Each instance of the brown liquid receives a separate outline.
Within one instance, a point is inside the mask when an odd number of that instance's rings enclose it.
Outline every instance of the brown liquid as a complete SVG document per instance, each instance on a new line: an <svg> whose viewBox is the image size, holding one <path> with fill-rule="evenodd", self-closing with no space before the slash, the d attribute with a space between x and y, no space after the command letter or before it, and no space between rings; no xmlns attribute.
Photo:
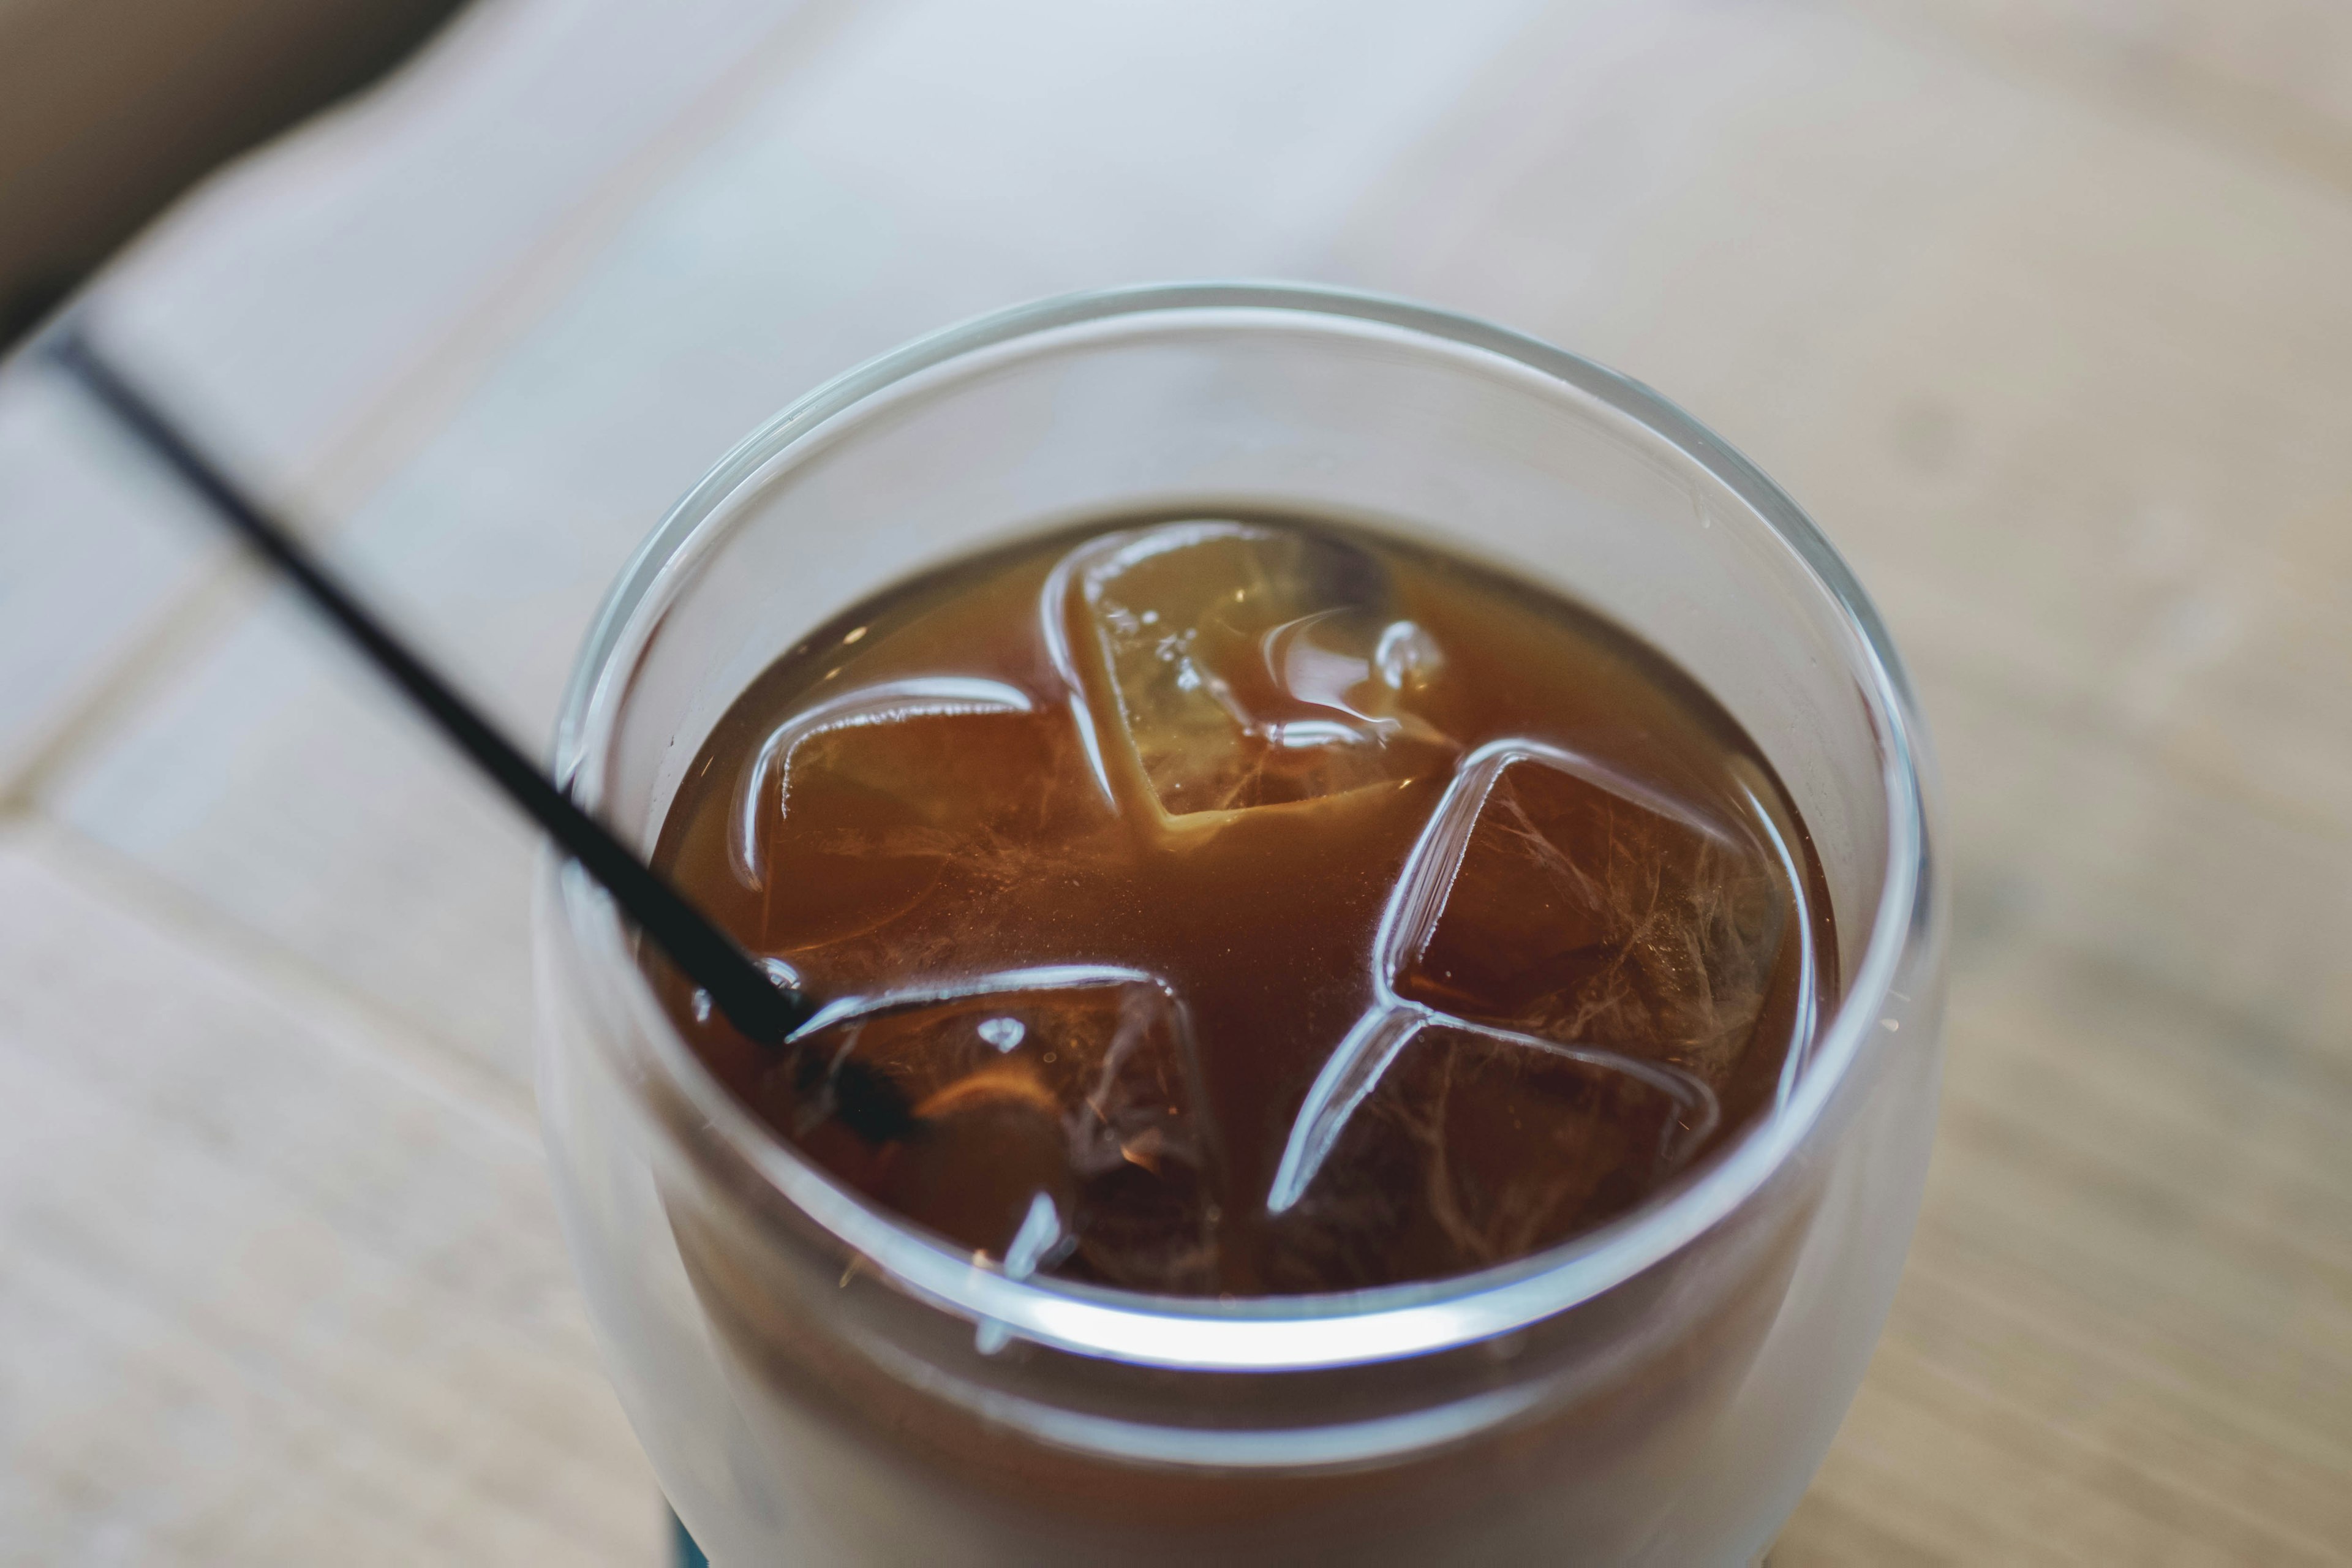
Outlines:
<svg viewBox="0 0 2352 1568"><path fill-rule="evenodd" d="M1319 522L1129 522L1035 541L929 574L855 608L769 668L716 727L667 817L656 858L754 952L774 955L845 1015L814 1042L893 1077L923 1119L915 1137L873 1149L829 1118L827 1091L734 1033L673 974L656 973L666 999L718 1076L814 1160L903 1216L1007 1267L1158 1293L1309 1293L1440 1277L1507 1261L1611 1221L1707 1156L1767 1109L1833 980L1831 915L1809 841L1778 782L1734 720L1658 654L1578 606L1451 556Z"/></svg>

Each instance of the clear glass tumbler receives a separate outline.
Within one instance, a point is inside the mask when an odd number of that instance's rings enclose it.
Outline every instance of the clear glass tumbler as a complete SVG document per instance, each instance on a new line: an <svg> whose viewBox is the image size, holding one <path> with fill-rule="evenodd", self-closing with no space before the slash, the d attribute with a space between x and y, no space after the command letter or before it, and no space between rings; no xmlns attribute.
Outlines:
<svg viewBox="0 0 2352 1568"><path fill-rule="evenodd" d="M721 1090L656 1005L614 907L573 868L549 858L538 915L541 1110L565 1228L619 1394L676 1508L717 1563L1741 1563L1769 1545L1831 1442L1884 1321L1918 1205L1934 1116L1944 958L1920 723L1894 649L1848 568L1791 501L1744 459L1656 395L1563 352L1490 325L1389 300L1283 286L1150 287L1050 300L958 327L863 366L799 402L735 448L663 522L615 587L583 653L560 721L559 773L625 837L650 846L685 768L726 707L768 664L840 608L939 559L1094 514L1250 510L1333 515L1440 543L1559 590L1633 628L1710 688L1768 753L1814 836L1837 917L1839 992L1782 1101L1764 1122L1620 1222L1518 1263L1457 1279L1340 1295L1242 1300L1160 1299L1007 1274L897 1224L800 1159Z"/></svg>

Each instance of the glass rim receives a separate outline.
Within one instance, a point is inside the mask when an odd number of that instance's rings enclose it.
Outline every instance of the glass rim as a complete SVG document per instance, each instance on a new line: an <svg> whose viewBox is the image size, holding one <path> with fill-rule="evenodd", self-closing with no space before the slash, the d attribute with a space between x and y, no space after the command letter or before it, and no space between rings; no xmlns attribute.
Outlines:
<svg viewBox="0 0 2352 1568"><path fill-rule="evenodd" d="M1885 870L1862 957L1832 1014L1819 1026L1788 1100L1665 1197L1554 1247L1475 1273L1351 1292L1234 1300L1153 1296L1042 1278L1020 1279L899 1223L799 1156L709 1074L641 980L617 907L583 875L546 852L559 934L600 994L590 1005L598 1034L617 1033L713 1134L795 1208L896 1284L930 1305L1066 1352L1134 1363L1207 1371L1303 1371L1430 1354L1506 1334L1558 1314L1639 1276L1734 1215L1784 1164L1865 1056L1895 1047L1897 1037L1875 1027L1907 955L1930 926L1927 810L1916 706L1902 665L1876 610L1841 556L1797 504L1749 461L1654 390L1556 346L1478 319L1381 295L1295 283L1216 281L1138 285L1051 297L966 320L869 360L804 395L739 442L662 520L615 581L589 631L560 709L554 748L555 776L593 808L602 793L602 759L627 691L626 656L644 645L665 610L664 590L684 581L697 536L746 481L886 390L950 363L1016 342L1126 318L1244 312L1309 321L1369 323L1497 356L1587 394L1645 429L1730 490L1798 555L1853 637L1858 686L1878 742L1887 822Z"/></svg>

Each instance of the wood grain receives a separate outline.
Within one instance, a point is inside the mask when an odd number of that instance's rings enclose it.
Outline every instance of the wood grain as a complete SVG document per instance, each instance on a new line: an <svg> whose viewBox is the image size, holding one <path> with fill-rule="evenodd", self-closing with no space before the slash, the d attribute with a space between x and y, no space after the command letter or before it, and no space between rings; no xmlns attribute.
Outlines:
<svg viewBox="0 0 2352 1568"><path fill-rule="evenodd" d="M1043 291L1156 274L1288 271L1428 297L1539 332L1650 381L1727 435L1803 500L1861 568L1911 660L1940 749L1957 917L1947 1097L1926 1210L1892 1321L1840 1441L1773 1554L1780 1564L2352 1562L2352 33L2326 0L1709 4L1707 0L1382 8L970 8L911 0L773 24L720 5L706 47L631 19L604 40L512 4L385 103L238 175L125 273L123 316L175 387L218 389L221 427L264 474L335 504L334 542L525 731L542 727L595 595L656 512L743 427L849 362L953 317ZM279 605L216 588L164 638L142 632L192 569L159 558L119 624L64 608L29 637L0 630L0 726L39 738L0 870L0 1102L16 1130L0 1288L0 1436L39 1459L0 1500L0 1557L289 1561L323 1554L323 1513L269 1489L289 1473L425 1556L532 1548L614 1562L643 1549L654 1502L588 1365L541 1200L523 1191L524 875L530 845ZM51 532L0 549L81 605L153 500L89 445L17 437L0 406L0 468ZM583 83L620 81L647 56L661 102L598 141ZM147 1083L108 1042L196 997L165 1070ZM89 948L139 942L163 980L89 1005ZM383 319L349 313L328 272L376 262ZM447 235L453 256L406 279L399 236ZM489 150L478 184L431 178L465 137ZM78 505L106 512L79 553L57 521ZM526 135L499 94L578 137ZM545 168L553 195L505 209Z"/></svg>
<svg viewBox="0 0 2352 1568"><path fill-rule="evenodd" d="M147 635L174 600L187 594L220 547L193 528L189 509L163 478L121 464L118 437L69 390L23 366L0 374L0 795L93 702L110 663Z"/></svg>
<svg viewBox="0 0 2352 1568"><path fill-rule="evenodd" d="M406 1563L428 1559L651 1563L657 1520L633 1439L594 1368L527 1119L454 1082L425 1055L300 982L155 921L137 884L119 885L50 834L19 832L0 844L0 1200L8 1244L0 1253L0 1543L9 1560Z"/></svg>

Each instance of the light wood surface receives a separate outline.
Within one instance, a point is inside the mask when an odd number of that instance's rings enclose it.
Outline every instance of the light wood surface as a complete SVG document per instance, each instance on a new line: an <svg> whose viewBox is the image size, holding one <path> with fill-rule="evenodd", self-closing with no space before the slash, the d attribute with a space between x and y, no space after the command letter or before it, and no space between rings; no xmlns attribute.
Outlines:
<svg viewBox="0 0 2352 1568"><path fill-rule="evenodd" d="M2352 26L2335 1L1686 1L1093 7L845 0L497 0L381 97L220 181L117 269L103 300L114 340L529 732L541 734L595 598L656 517L742 429L856 359L956 317L1048 290L1148 277L1286 273L1419 295L1530 329L1651 382L1717 427L1801 499L1858 565L1907 653L1940 748L1957 921L1945 1109L1918 1240L1871 1374L1776 1563L2352 1562ZM538 1172L528 1088L527 837L58 389L18 369L0 387L0 1562L657 1561L658 1499L594 1365Z"/></svg>

